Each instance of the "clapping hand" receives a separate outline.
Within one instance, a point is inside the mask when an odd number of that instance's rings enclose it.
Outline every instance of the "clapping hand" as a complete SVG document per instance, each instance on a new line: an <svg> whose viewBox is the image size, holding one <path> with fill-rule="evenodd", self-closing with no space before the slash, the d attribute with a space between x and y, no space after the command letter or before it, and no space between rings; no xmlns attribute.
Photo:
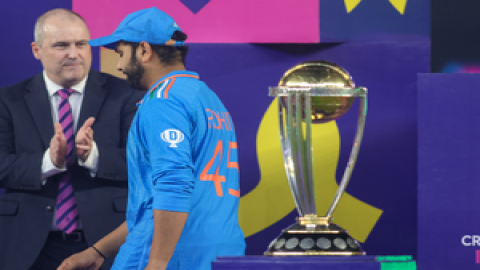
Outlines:
<svg viewBox="0 0 480 270"><path fill-rule="evenodd" d="M83 125L78 131L76 135L75 141L76 145L76 153L78 157L81 161L85 162L89 155L91 151L93 142L93 131L91 127L96 119L93 117L91 117L87 119Z"/></svg>
<svg viewBox="0 0 480 270"><path fill-rule="evenodd" d="M58 123L55 123L55 133L50 142L50 157L53 164L58 168L64 167L67 150L67 144L66 139L64 135L62 126Z"/></svg>

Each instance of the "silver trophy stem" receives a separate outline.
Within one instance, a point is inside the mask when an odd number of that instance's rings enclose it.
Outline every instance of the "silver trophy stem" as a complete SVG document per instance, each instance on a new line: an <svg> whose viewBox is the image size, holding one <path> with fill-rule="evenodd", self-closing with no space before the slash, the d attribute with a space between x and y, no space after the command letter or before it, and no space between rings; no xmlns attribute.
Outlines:
<svg viewBox="0 0 480 270"><path fill-rule="evenodd" d="M308 204L309 208L307 214L316 215L315 192L314 186L313 163L313 156L312 133L312 121L311 116L312 112L311 95L308 93L304 95L305 107L304 117L306 125L305 148L305 160L301 163L306 166L305 171L307 174L307 187Z"/></svg>
<svg viewBox="0 0 480 270"><path fill-rule="evenodd" d="M360 96L359 117L358 115L357 127L353 145L347 165L340 184L335 196L334 200L331 205L327 213L326 217L330 218L335 210L343 194L350 179L353 169L355 165L359 149L362 139L363 135L366 116L367 106L367 98L365 93L365 96Z"/></svg>
<svg viewBox="0 0 480 270"><path fill-rule="evenodd" d="M286 97L288 100L286 105L281 98L278 98L279 118L280 132L280 136L282 147L284 163L285 168L288 182L295 204L300 216L303 216L303 208L299 200L300 196L299 194L298 187L295 180L296 177L295 172L295 164L292 155L293 150L291 146L296 144L291 143L289 133L290 135L293 128L293 122L291 113L284 114L284 112L291 112L293 108L291 100L293 95L289 95Z"/></svg>
<svg viewBox="0 0 480 270"><path fill-rule="evenodd" d="M310 117L311 113L311 99L309 93L291 93L285 97L287 100L286 109L284 102L279 97L279 113L282 147L284 155L284 162L287 173L289 185L300 216L311 215L316 215L313 175L312 154L312 144L311 129L312 121ZM285 120L282 112L286 111L287 115ZM286 119L286 132L283 123ZM305 134L303 130L303 123L305 123Z"/></svg>
<svg viewBox="0 0 480 270"><path fill-rule="evenodd" d="M311 157L311 137L307 130L304 137L303 127L303 123L306 123L307 129L311 130L311 121L310 114L304 114L311 109L311 104L310 95L302 93L295 93L296 100L295 115L297 126L296 133L291 135L296 136L297 145L299 150L297 157L297 167L298 169L297 174L299 181L298 181L301 186L301 196L304 200L303 204L304 210L304 215L316 215L313 183L313 177L310 170L312 162ZM310 121L310 127L309 127L307 121ZM303 100L306 104L301 104ZM302 109L305 108L305 111Z"/></svg>

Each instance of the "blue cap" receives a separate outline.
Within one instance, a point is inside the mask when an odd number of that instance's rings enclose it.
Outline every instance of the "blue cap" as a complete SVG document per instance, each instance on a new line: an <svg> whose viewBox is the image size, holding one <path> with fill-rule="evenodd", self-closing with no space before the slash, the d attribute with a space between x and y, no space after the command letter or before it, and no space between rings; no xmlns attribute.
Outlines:
<svg viewBox="0 0 480 270"><path fill-rule="evenodd" d="M184 42L172 40L172 36L175 31L181 31L180 27L177 24L169 15L155 7L144 9L134 12L126 16L120 24L111 35L106 36L90 40L89 43L92 46L103 46L110 49L115 49L116 43L120 41L123 41L139 43L143 41L153 44L159 45L184 46Z"/></svg>

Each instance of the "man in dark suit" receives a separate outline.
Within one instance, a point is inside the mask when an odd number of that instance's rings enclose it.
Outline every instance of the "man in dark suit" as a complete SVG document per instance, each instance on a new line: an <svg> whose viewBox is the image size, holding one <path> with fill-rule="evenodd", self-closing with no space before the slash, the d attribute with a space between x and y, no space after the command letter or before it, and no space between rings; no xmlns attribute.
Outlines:
<svg viewBox="0 0 480 270"><path fill-rule="evenodd" d="M128 130L136 111L136 104L144 93L129 88L125 81L90 69L91 62L90 35L84 20L77 14L69 10L55 9L40 16L35 26L35 42L31 43L34 57L42 62L44 72L17 84L0 89L0 188L6 189L0 199L0 270L43 270L56 269L65 258L88 247L124 222L127 196L127 174L125 149ZM102 268L109 269L113 261L106 259Z"/></svg>

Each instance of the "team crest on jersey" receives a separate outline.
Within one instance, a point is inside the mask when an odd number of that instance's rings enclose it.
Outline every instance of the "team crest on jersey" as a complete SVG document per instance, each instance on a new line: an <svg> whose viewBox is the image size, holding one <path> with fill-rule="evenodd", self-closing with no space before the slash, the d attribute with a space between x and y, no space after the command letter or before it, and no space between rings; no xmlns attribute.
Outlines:
<svg viewBox="0 0 480 270"><path fill-rule="evenodd" d="M180 131L176 129L168 129L161 133L161 137L165 142L170 143L170 146L168 147L177 147L177 144L183 141L184 139L184 134Z"/></svg>

